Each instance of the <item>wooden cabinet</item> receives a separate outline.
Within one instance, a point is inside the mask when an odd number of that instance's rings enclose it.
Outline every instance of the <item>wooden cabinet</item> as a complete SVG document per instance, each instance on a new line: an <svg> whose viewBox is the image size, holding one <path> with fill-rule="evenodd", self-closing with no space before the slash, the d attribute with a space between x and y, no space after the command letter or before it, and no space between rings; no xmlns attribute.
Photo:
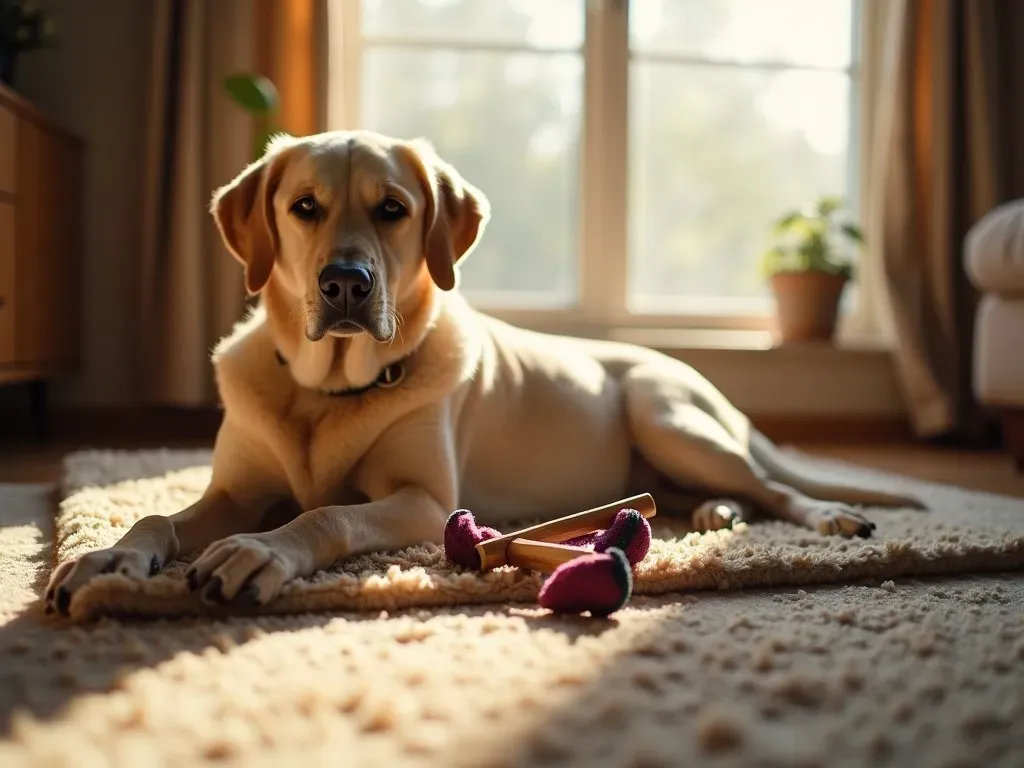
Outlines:
<svg viewBox="0 0 1024 768"><path fill-rule="evenodd" d="M16 278L14 252L14 207L10 202L0 201L0 370L16 362L16 330L14 320L16 308L16 300L14 287Z"/></svg>
<svg viewBox="0 0 1024 768"><path fill-rule="evenodd" d="M23 98L0 85L0 382L43 382L77 368L80 357L81 335L81 215L82 150L80 141L38 111Z"/></svg>

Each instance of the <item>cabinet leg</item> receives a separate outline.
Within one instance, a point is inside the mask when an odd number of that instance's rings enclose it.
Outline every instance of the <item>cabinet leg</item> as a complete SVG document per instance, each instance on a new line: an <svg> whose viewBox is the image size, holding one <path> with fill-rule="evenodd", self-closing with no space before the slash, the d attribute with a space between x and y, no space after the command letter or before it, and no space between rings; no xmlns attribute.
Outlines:
<svg viewBox="0 0 1024 768"><path fill-rule="evenodd" d="M38 440L45 441L49 435L47 385L46 381L34 381L29 384L30 414L33 430Z"/></svg>

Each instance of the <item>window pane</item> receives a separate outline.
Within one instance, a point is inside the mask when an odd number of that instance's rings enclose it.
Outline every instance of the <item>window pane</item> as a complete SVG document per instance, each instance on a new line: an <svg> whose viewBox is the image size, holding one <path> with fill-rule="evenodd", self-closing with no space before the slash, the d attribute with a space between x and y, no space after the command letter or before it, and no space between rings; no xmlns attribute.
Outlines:
<svg viewBox="0 0 1024 768"><path fill-rule="evenodd" d="M476 44L493 43L516 44L536 48L579 48L583 43L584 0L362 0L362 30L366 36L423 40L438 39L470 42Z"/></svg>
<svg viewBox="0 0 1024 768"><path fill-rule="evenodd" d="M847 195L848 79L843 73L757 70L740 68L639 62L632 64L630 86L630 233L629 296L632 311L665 312L709 311L720 314L756 299L753 310L768 293L759 271L759 261L772 221L789 208L823 194Z"/></svg>
<svg viewBox="0 0 1024 768"><path fill-rule="evenodd" d="M487 195L492 205L492 220L481 242L462 267L462 285L468 295L497 291L517 292L512 303L554 305L572 302L576 291L576 259L579 131L583 62L576 54L492 53L374 47L363 53L362 126L401 138L426 137L463 176Z"/></svg>
<svg viewBox="0 0 1024 768"><path fill-rule="evenodd" d="M633 0L630 7L630 41L632 50L642 53L656 53L741 62L767 61L840 68L850 65L852 0Z"/></svg>

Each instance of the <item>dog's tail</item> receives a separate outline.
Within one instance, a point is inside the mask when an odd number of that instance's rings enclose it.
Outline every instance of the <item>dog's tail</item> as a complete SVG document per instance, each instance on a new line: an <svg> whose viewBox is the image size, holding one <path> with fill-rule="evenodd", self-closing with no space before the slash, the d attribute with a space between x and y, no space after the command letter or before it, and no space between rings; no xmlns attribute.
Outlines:
<svg viewBox="0 0 1024 768"><path fill-rule="evenodd" d="M771 479L789 486L813 498L835 501L855 505L896 508L927 509L926 505L920 500L911 496L843 484L820 481L803 474L788 463L780 449L767 437L752 427L749 442L749 450L754 461L763 468Z"/></svg>

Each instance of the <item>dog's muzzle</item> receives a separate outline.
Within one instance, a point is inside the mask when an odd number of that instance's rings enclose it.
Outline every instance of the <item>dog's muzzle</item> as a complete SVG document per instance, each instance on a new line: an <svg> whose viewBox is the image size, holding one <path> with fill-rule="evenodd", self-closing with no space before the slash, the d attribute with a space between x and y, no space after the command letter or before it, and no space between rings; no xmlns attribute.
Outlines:
<svg viewBox="0 0 1024 768"><path fill-rule="evenodd" d="M331 263L323 268L318 277L318 283L320 294L326 303L346 316L352 311L362 306L370 298L375 282L373 274L364 266Z"/></svg>

